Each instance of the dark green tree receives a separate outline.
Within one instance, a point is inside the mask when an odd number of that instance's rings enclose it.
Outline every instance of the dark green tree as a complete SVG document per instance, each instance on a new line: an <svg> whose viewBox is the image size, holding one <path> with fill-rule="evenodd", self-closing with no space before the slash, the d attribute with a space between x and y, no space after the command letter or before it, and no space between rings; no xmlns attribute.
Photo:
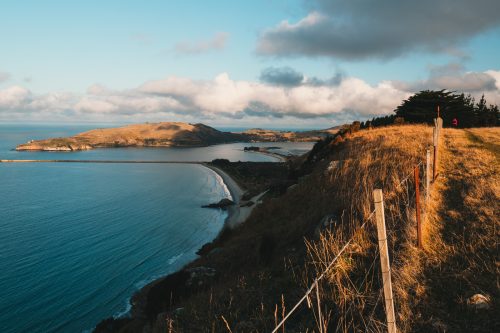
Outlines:
<svg viewBox="0 0 500 333"><path fill-rule="evenodd" d="M458 119L458 127L496 126L500 124L498 116L498 107L492 105L487 108L487 102L483 95L480 101L476 104L474 99L470 95L460 94L444 90L435 91L425 90L417 93L405 100L396 108L395 113L397 117L403 117L406 123L425 123L432 124L437 115L437 108L439 105L440 111L440 115L443 120L443 126L451 128L453 119Z"/></svg>

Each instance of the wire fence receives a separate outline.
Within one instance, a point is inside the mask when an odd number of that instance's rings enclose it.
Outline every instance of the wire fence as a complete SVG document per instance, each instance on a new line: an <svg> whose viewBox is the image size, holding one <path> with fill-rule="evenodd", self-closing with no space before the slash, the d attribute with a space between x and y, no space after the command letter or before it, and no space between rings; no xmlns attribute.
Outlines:
<svg viewBox="0 0 500 333"><path fill-rule="evenodd" d="M430 146L426 151L426 158L414 166L413 172L407 174L394 186L399 190L403 190L403 195L399 197L403 203L404 214L408 217L415 213L417 235L416 244L418 248L423 248L422 225L422 213L426 214L430 198L430 189L438 174L440 132L442 127L442 118L436 118L433 133L433 157L431 162L430 153ZM285 331L284 326L286 322L299 308L305 301L312 311L320 333L326 333L328 328L327 320L323 317L325 312L321 305L320 296L320 281L324 279L344 253L354 241L359 232L364 229L372 221L379 218L376 207L370 212L361 225L353 232L351 236L319 275L314 280L304 294L275 327L271 333L276 333L281 329ZM392 285L390 289L391 295L387 295L387 284L390 284L391 268L395 258L391 262L391 266L387 266L384 273L382 248L380 247L381 241L388 242L385 233L385 218L384 220L384 239L380 240L379 232L379 246L367 271L362 283L366 282L369 274L375 270L375 264L380 257L382 268L382 273L389 274L389 280L383 279L371 312L364 323L365 331L372 331L371 326L376 321L377 327L373 331L379 331L381 327L390 332L396 332L396 324L389 324L389 308L392 300ZM385 306L386 320L376 319L377 311L384 295L386 301ZM316 295L317 305L313 306L310 298L314 291ZM388 196L384 200L391 200L395 197ZM393 196L399 195L397 191L393 191ZM423 192L424 203L423 206L421 198ZM347 310L354 306L353 301Z"/></svg>

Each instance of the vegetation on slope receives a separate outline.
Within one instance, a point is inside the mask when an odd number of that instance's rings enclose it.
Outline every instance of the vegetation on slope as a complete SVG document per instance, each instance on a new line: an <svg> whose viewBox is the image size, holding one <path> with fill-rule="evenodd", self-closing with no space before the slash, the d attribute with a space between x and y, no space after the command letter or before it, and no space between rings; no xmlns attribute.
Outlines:
<svg viewBox="0 0 500 333"><path fill-rule="evenodd" d="M122 322L101 326L101 331L137 332L145 330L156 332L269 332L304 293L314 279L327 265L349 238L354 237L354 241L322 282L320 300L328 331L351 331L374 332L384 331L384 308L380 300L381 281L373 220L361 231L358 227L369 217L372 210L372 189L384 189L386 220L389 239L398 327L401 332L423 331L490 331L497 325L495 315L499 309L494 306L478 314L463 302L474 293L483 292L497 300L495 249L498 209L498 162L492 159L491 147L470 140L469 133L483 140L499 141L498 130L464 132L460 130L445 131L446 138L440 175L432 193L434 205L428 210L424 231L424 250L417 249L412 179L403 181L425 157L425 150L431 143L432 128L424 125L395 126L358 131L358 123L334 137L319 143L308 156L290 166L288 175L298 181L281 196L267 200L254 210L248 221L218 243L216 247L176 275L166 279L148 293L145 302L146 311ZM303 305L286 323L286 332L318 331L317 313ZM464 153L462 158L451 161L453 153ZM466 133L457 139L452 133ZM476 183L476 175L485 180ZM484 162L478 164L476 158L482 158ZM202 270L209 274L193 274Z"/></svg>
<svg viewBox="0 0 500 333"><path fill-rule="evenodd" d="M429 236L425 255L422 256L422 270L416 285L420 292L419 297L412 300L414 323L411 331L422 332L499 332L500 326L499 284L498 253L500 202L500 178L499 174L500 142L500 130L492 128L464 130L444 130L443 152L440 175L435 185L430 215L434 229ZM474 294L481 294L490 299L488 309L476 310L468 304Z"/></svg>

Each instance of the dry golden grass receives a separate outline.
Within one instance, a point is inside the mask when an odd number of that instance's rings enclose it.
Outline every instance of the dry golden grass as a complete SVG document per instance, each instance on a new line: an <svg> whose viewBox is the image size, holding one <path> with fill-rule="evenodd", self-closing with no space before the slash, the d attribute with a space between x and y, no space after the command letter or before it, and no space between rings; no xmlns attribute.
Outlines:
<svg viewBox="0 0 500 333"><path fill-rule="evenodd" d="M370 189L380 186L384 189L386 220L391 248L393 286L399 331L444 332L493 331L499 328L499 320L494 315L500 313L497 305L481 313L476 313L466 308L466 299L476 293L486 293L488 297L498 300L498 230L500 213L498 151L500 132L499 128L462 130L445 129L440 145L441 159L438 178L431 191L431 202L425 206L424 243L423 251L416 248L416 230L414 203L414 185L411 181L402 187L395 186L403 174L411 173L412 166L423 159L426 144L430 144L430 129L415 126L385 128L356 134L345 142L347 151L355 151L349 144L356 144L357 150L362 152L356 158L346 155L347 162L330 179L354 207L353 211L363 212L365 217L370 207ZM374 296L373 291L380 282L370 283L363 279L361 284L355 282L367 269L369 261L363 257L374 243L365 235L356 242L361 248L355 255L348 253L341 259L324 288L323 300L337 305L339 314L335 331L374 331L383 330L383 324L370 325L365 322L367 305ZM337 251L345 238L327 232L320 241L308 246L318 275ZM383 313L379 310L379 319L383 319ZM351 220L349 230L356 223ZM400 189L408 190L409 195Z"/></svg>
<svg viewBox="0 0 500 333"><path fill-rule="evenodd" d="M227 270L232 267L248 284L225 283L220 288L215 287L213 291L216 296L198 295L189 303L190 311L181 326L186 331L193 329L192 322L203 323L211 322L219 330L223 330L226 324L219 321L220 315L224 315L234 332L265 332L271 330L275 320L276 306L281 320L283 308L290 309L316 276L320 274L373 209L372 192L373 188L382 188L386 197L386 210L392 257L396 273L402 276L394 286L399 299L409 298L406 286L413 281L412 270L404 271L409 264L413 267L419 262L414 257L416 237L412 206L414 199L411 194L412 178L405 181L406 176L411 175L415 166L425 160L426 147L431 143L432 128L425 126L398 126L359 132L347 137L343 142L326 147L328 157L318 162L313 173L301 180L297 186L282 197L263 204L225 245L221 258L213 260L202 259L201 263L212 266L219 264ZM370 223L365 230L356 234L356 240L348 249L320 285L323 314L330 331L383 331L383 309L380 297L380 275L374 227ZM318 313L304 310L292 317L286 325L286 332L300 332L316 328ZM253 257L263 233L276 244L271 267L259 265L262 254ZM336 214L338 218L335 226L321 234L318 241L310 233L326 214ZM303 240L303 235L308 235L304 252L289 250ZM408 306L403 302L397 305L403 317L408 315ZM200 306L207 298L216 299L209 309ZM330 161L343 161L340 166L327 171ZM229 304L223 300L236 300ZM227 291L229 284L231 292Z"/></svg>
<svg viewBox="0 0 500 333"><path fill-rule="evenodd" d="M407 322L412 313L408 301L413 297L408 287L416 284L415 273L420 270L419 250L416 249L416 225L415 221L413 171L415 167L424 161L427 147L431 144L432 128L425 126L394 126L355 133L341 144L338 151L334 155L334 159L345 160L340 166L328 174L330 184L336 189L333 200L342 201L345 208L345 220L341 227L323 234L320 241L307 246L318 275L322 271L344 243L373 209L372 190L381 187L384 191L386 220L392 264L395 297L398 317L400 321ZM380 294L380 272L373 220L364 231L358 233L354 245L355 251L350 251L342 257L323 285L323 302L336 306L336 315L330 327L332 331L351 331L376 332L384 330L384 325L379 321L383 319L383 309ZM407 324L400 326L401 331L407 330Z"/></svg>
<svg viewBox="0 0 500 333"><path fill-rule="evenodd" d="M95 129L76 135L77 138L83 138L91 140L95 140L95 142L108 142L119 139L128 140L134 140L138 138L147 138L171 140L182 131L186 131L193 132L196 128L194 125L180 122L163 122L160 123L134 124L116 128Z"/></svg>
<svg viewBox="0 0 500 333"><path fill-rule="evenodd" d="M386 127L357 132L330 144L317 158L312 172L281 197L267 201L254 210L249 220L231 235L218 252L202 258L193 265L215 267L220 274L218 283L177 305L184 308L181 314L163 314L152 331L163 332L168 328L176 332L269 332L294 304L350 238L354 240L319 285L323 318L329 332L385 332L384 311L375 226L371 220L362 231L359 227L373 211L372 191L376 188L383 188L398 330L402 332L440 332L493 331L497 324L498 304L484 313L472 313L465 307L465 299L473 293L484 292L498 303L498 258L496 264L498 232L499 200L498 157L491 148L500 141L498 130L443 130L444 136L441 142L440 176L432 187L430 204L425 207L424 221L424 249L416 248L415 199L413 177L414 167L425 160L425 152L432 142L432 127L420 125ZM304 305L287 322L282 332L318 332L318 309ZM315 238L315 230L322 217L331 214L336 216L332 225ZM311 305L317 304L312 294Z"/></svg>
<svg viewBox="0 0 500 333"><path fill-rule="evenodd" d="M211 127L201 124L191 124L179 122L161 122L157 123L134 124L121 127L96 129L81 133L71 137L31 141L17 146L17 150L80 150L84 149L118 147L142 146L155 147L186 146L204 146L214 144L239 141L245 140L245 137L237 134L219 131Z"/></svg>
<svg viewBox="0 0 500 333"><path fill-rule="evenodd" d="M463 130L445 129L444 134L440 176L434 189L434 199L430 208L429 216L433 221L434 228L427 255L423 259L423 268L419 283L423 291L419 299L415 299L412 306L416 318L412 327L414 331L459 332L491 332L500 330L499 318L498 251L500 204L500 183L498 157L498 151L494 148L500 141L500 128ZM489 310L474 311L466 306L466 299L477 293L487 294L493 301Z"/></svg>

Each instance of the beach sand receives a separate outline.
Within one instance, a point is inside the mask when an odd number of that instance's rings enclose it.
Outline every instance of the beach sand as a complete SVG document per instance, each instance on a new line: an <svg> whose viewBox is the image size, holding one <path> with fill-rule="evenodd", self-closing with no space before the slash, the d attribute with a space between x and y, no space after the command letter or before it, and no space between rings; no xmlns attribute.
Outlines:
<svg viewBox="0 0 500 333"><path fill-rule="evenodd" d="M225 172L215 166L204 164L208 168L209 168L218 174L222 178L230 193L233 201L236 205L229 206L227 212L228 210L228 216L225 221L223 229L228 228L233 229L245 221L250 215L252 211L257 205L259 201L267 192L267 191L261 193L253 197L247 201L243 201L242 197L245 191L234 179ZM250 206L244 206L248 201L252 201L254 204Z"/></svg>

